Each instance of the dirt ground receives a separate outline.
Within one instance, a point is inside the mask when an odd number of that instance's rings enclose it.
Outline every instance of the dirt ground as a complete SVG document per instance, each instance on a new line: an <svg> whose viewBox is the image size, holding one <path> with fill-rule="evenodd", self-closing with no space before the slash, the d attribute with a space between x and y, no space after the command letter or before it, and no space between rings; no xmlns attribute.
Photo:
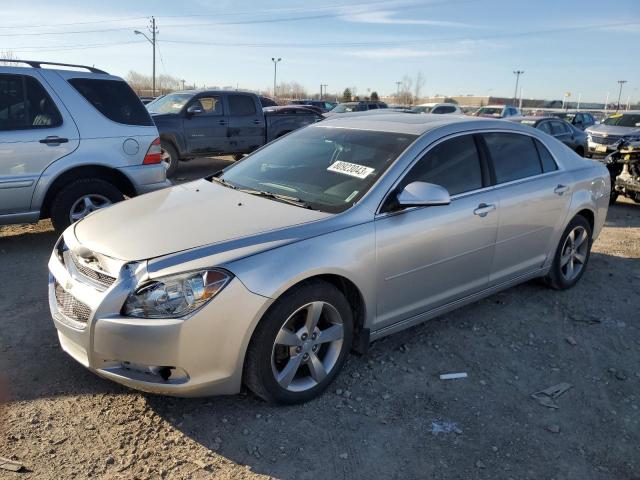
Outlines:
<svg viewBox="0 0 640 480"><path fill-rule="evenodd" d="M326 394L308 404L287 408L270 406L247 393L236 396L199 399L177 399L137 393L96 377L61 351L49 313L46 290L47 260L56 237L47 224L0 228L0 369L9 390L5 416L0 422L0 456L23 462L25 469L19 474L0 469L0 479L142 478L413 479L600 479L623 480L640 479L640 206L624 201L610 209L606 227L595 245L588 269L579 285L567 292L554 292L533 281L373 344L367 356L350 356L345 368ZM559 408L540 405L530 394L566 381L573 387L551 402ZM468 372L467 379L441 381L437 375L446 372Z"/></svg>

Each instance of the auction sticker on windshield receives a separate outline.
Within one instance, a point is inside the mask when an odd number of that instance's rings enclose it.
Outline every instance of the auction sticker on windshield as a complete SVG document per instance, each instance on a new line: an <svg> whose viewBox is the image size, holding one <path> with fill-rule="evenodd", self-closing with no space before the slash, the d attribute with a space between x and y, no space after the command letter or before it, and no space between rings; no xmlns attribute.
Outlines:
<svg viewBox="0 0 640 480"><path fill-rule="evenodd" d="M360 165L342 161L335 161L331 166L326 169L330 171L347 175L362 179L366 178L369 175L375 171L376 169Z"/></svg>

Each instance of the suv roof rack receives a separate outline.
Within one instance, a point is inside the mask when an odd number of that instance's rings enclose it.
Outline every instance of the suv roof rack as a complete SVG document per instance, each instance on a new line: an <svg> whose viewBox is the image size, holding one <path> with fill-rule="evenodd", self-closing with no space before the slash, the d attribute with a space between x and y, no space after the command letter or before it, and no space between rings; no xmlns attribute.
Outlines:
<svg viewBox="0 0 640 480"><path fill-rule="evenodd" d="M21 63L26 64L34 68L42 68L42 65L48 65L70 67L74 67L83 68L93 73L98 73L107 74L107 72L96 68L84 65L71 64L61 63L42 61L24 60L10 59L0 59L0 63L4 62L9 63Z"/></svg>

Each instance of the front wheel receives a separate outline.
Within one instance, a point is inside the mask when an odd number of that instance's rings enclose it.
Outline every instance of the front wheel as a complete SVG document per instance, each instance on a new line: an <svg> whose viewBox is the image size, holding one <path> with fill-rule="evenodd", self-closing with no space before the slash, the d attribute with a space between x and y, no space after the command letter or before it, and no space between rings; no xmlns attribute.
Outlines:
<svg viewBox="0 0 640 480"><path fill-rule="evenodd" d="M124 196L120 190L114 185L106 181L95 178L78 179L57 193L52 202L50 212L51 219L54 227L57 231L61 232L71 224L83 218L96 210L104 208L112 204L123 200Z"/></svg>
<svg viewBox="0 0 640 480"><path fill-rule="evenodd" d="M293 404L308 401L324 391L343 366L352 342L353 324L351 309L343 294L334 285L318 280L306 283L286 294L271 307L259 324L251 340L247 353L244 375L245 383L255 394L272 403Z"/></svg>
<svg viewBox="0 0 640 480"><path fill-rule="evenodd" d="M592 231L589 223L583 216L579 215L573 218L563 233L556 251L553 263L549 272L545 278L548 285L553 288L559 290L564 290L572 287L579 281L585 270L589 259L590 254Z"/></svg>

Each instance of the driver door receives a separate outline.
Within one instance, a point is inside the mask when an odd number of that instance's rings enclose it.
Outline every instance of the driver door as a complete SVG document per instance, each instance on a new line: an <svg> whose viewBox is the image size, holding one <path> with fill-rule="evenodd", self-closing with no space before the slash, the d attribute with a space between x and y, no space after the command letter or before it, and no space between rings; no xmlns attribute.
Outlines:
<svg viewBox="0 0 640 480"><path fill-rule="evenodd" d="M408 184L417 180L437 184L446 188L452 196L450 205L419 207L379 214L375 221L377 264L378 277L377 284L378 297L376 329L404 320L475 293L487 287L494 253L498 224L498 197L489 187L489 176L485 160L481 157L473 135L463 135L445 140L429 150L411 169L391 195L395 195Z"/></svg>
<svg viewBox="0 0 640 480"><path fill-rule="evenodd" d="M228 141L228 128L229 118L225 111L221 95L203 94L190 101L185 110L184 127L185 138L188 152L192 155L207 155L225 152ZM201 112L191 114L187 111L193 106L197 106L201 108Z"/></svg>

